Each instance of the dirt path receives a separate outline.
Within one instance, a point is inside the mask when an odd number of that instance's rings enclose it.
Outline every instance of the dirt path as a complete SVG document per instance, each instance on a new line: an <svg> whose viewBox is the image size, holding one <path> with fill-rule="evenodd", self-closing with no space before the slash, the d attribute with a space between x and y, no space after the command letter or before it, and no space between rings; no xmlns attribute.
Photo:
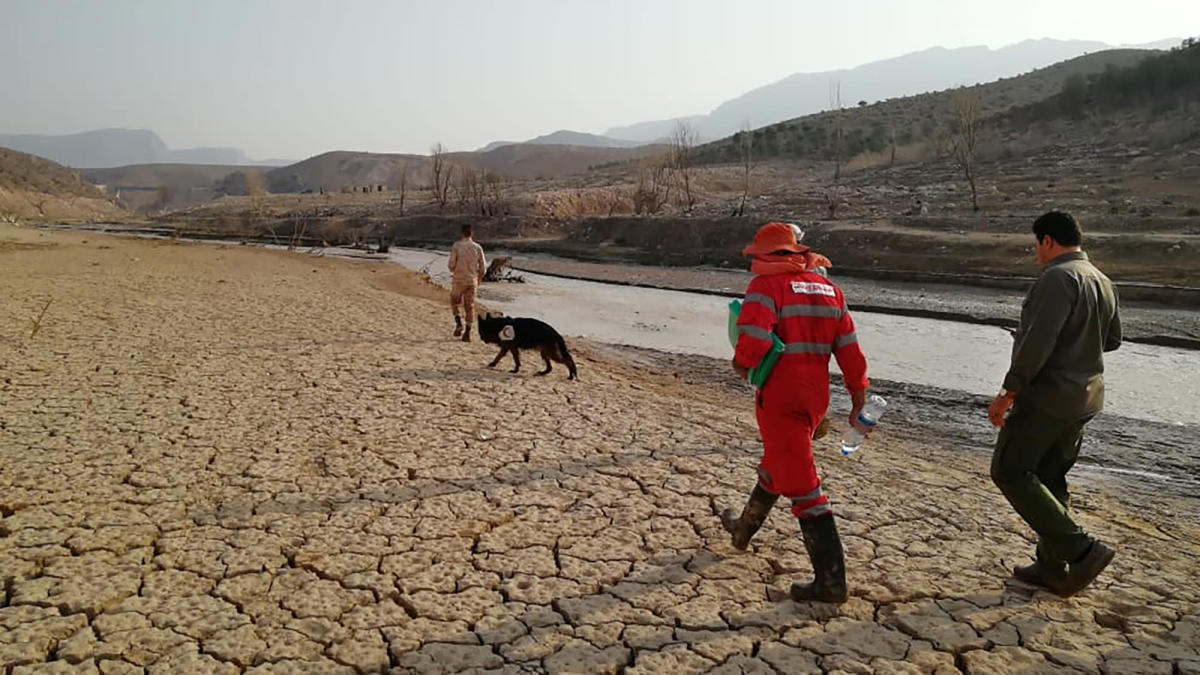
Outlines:
<svg viewBox="0 0 1200 675"><path fill-rule="evenodd" d="M1096 589L1063 601L1008 580L1007 566L1027 561L1030 536L987 481L985 459L928 445L911 429L885 429L859 457L843 462L826 444L819 459L841 520L854 598L841 608L776 601L774 596L810 570L794 522L779 508L747 554L731 550L714 514L741 501L752 480L757 446L751 410L739 392L664 374L580 345L580 382L487 371L490 347L449 342L441 294L406 272L370 265L254 250L123 240L0 227L0 650L3 672L201 673L208 672L673 672L1200 672L1200 527L1172 501L1132 509L1098 483L1078 490L1081 521L1121 550ZM34 322L49 298L51 303L33 337Z"/></svg>

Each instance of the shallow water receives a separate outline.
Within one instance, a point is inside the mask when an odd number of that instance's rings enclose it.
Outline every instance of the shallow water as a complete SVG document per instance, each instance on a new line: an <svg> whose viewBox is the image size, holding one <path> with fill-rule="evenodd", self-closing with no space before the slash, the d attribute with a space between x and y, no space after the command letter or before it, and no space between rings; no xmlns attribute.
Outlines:
<svg viewBox="0 0 1200 675"><path fill-rule="evenodd" d="M524 273L525 284L487 284L480 290L480 301L509 315L538 317L552 324L567 336L579 336L605 342L723 358L732 356L726 333L728 299L704 294L622 286ZM883 379L988 395L996 393L1007 369L1012 337L1000 328L947 321L859 312L854 314L859 340L868 358L870 375ZM1127 343L1117 352L1106 355L1107 411L1123 416L1172 424L1195 424L1200 408L1200 351ZM392 261L413 269L426 268L439 282L448 279L443 253L395 248L388 256Z"/></svg>

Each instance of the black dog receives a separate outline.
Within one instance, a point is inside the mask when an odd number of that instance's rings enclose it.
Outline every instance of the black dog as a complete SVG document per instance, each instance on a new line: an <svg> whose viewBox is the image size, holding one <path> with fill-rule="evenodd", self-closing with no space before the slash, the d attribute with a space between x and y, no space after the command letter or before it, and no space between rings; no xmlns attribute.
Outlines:
<svg viewBox="0 0 1200 675"><path fill-rule="evenodd" d="M552 369L551 360L565 364L569 371L568 379L573 380L577 377L576 365L571 356L561 335L551 326L539 320L527 318L480 316L478 320L478 335L484 343L500 345L501 351L487 367L494 368L506 354L511 353L515 364L511 372L516 373L521 368L519 349L538 349L545 363L545 369L536 375L547 375Z"/></svg>

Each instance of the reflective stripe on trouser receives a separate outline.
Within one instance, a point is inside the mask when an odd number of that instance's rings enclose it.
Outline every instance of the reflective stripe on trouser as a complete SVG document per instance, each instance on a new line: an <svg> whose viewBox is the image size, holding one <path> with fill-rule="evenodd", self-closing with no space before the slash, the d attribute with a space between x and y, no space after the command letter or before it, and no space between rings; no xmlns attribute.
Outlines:
<svg viewBox="0 0 1200 675"><path fill-rule="evenodd" d="M826 404L806 405L807 401L789 396L784 400L774 401L783 395L777 390L759 398L756 414L764 449L758 472L760 483L765 490L788 498L791 502L791 513L801 519L814 518L831 512L828 500L821 487L813 456L811 438L813 430L825 413Z"/></svg>

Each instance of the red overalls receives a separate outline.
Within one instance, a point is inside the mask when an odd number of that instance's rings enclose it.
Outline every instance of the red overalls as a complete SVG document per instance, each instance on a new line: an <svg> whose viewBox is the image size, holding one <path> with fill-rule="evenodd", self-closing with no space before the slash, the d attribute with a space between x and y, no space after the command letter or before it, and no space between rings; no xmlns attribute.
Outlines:
<svg viewBox="0 0 1200 675"><path fill-rule="evenodd" d="M867 389L866 360L856 340L854 324L846 308L842 291L825 277L812 271L756 276L749 285L738 320L739 336L734 358L739 365L752 368L769 349L773 330L783 342L786 348L757 397L756 414L764 449L759 469L760 485L768 491L791 499L793 515L804 520L832 512L823 492L814 462L811 439L814 428L826 415L830 401L829 356L835 355L849 391Z"/></svg>

